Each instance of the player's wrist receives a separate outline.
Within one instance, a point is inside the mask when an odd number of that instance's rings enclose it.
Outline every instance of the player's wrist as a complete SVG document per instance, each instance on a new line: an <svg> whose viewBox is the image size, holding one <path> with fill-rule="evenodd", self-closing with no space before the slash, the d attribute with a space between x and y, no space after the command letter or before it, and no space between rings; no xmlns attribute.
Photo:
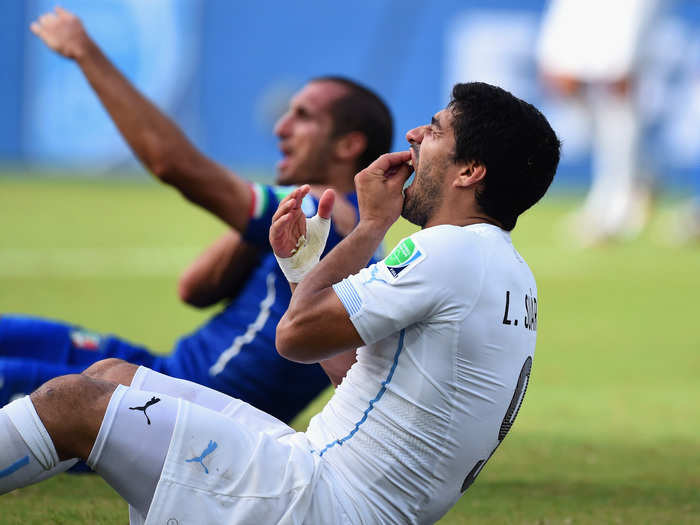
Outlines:
<svg viewBox="0 0 700 525"><path fill-rule="evenodd" d="M357 233L364 236L376 238L380 241L383 239L386 233L394 221L389 221L388 219L379 217L371 217L369 218L361 218L355 229Z"/></svg>
<svg viewBox="0 0 700 525"><path fill-rule="evenodd" d="M280 267L289 282L293 284L301 282L307 273L311 271L319 261L327 240L330 229L331 220L317 215L310 219L306 219L307 229L306 236L301 236L297 244L290 257L281 257L275 253L275 256Z"/></svg>
<svg viewBox="0 0 700 525"><path fill-rule="evenodd" d="M85 31L75 36L72 40L66 47L66 56L74 60L80 65L94 57L99 50L96 45Z"/></svg>

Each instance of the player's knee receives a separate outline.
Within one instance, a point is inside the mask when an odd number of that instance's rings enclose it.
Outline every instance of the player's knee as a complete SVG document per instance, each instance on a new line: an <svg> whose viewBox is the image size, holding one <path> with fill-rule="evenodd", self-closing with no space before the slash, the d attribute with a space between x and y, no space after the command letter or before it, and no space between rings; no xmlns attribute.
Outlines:
<svg viewBox="0 0 700 525"><path fill-rule="evenodd" d="M103 379L116 367L117 367L126 362L117 358L107 358L94 363L82 372L82 375L97 379Z"/></svg>
<svg viewBox="0 0 700 525"><path fill-rule="evenodd" d="M106 381L117 384L130 385L134 375L138 367L118 358L108 358L92 364L92 365L82 372L82 375L95 379Z"/></svg>
<svg viewBox="0 0 700 525"><path fill-rule="evenodd" d="M33 404L41 420L52 439L61 459L76 457L86 458L90 451L110 399L116 387L113 383L96 379L80 374L73 374L55 378L45 383L30 396Z"/></svg>

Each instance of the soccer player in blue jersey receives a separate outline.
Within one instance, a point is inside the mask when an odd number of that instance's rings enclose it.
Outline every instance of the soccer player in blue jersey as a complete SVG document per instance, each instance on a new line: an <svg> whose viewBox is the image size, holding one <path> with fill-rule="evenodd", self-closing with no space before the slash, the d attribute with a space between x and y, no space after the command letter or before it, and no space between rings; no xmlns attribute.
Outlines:
<svg viewBox="0 0 700 525"><path fill-rule="evenodd" d="M230 230L206 249L184 272L178 285L181 299L198 308L224 301L224 307L196 331L180 338L169 356L154 355L147 349L111 335L94 334L68 323L14 315L0 315L0 407L18 393L28 393L55 376L79 372L94 362L110 357L117 357L175 377L189 379L245 401L287 422L330 383L320 366L304 366L281 358L275 350L275 329L290 300L290 290L271 253L267 237L272 215L280 202L293 188L252 184L203 155L188 140L176 125L141 95L109 61L84 30L79 18L57 7L56 12L43 15L30 27L51 49L76 62L138 158L152 174L231 226ZM289 109L276 124L282 158L277 165L278 184L289 185L307 183L316 184L316 196L327 186L346 198L336 201L327 251L354 227L357 220L357 204L352 176L391 147L393 125L389 110L374 93L350 80L336 77L325 77L312 80L292 98ZM142 387L158 390L157 376L139 378ZM305 200L308 215L316 214L317 197Z"/></svg>

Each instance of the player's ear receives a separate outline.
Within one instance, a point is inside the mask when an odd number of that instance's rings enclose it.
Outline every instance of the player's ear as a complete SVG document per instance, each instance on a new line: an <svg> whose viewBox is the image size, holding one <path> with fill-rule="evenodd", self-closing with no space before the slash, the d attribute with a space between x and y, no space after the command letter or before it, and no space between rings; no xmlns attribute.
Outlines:
<svg viewBox="0 0 700 525"><path fill-rule="evenodd" d="M467 188L480 183L486 177L486 167L482 164L472 161L465 163L461 166L457 176L454 181L453 185L456 187L460 187Z"/></svg>
<svg viewBox="0 0 700 525"><path fill-rule="evenodd" d="M336 139L334 150L336 158L346 161L355 159L363 153L367 147L367 136L363 133L358 131L354 131L345 134Z"/></svg>

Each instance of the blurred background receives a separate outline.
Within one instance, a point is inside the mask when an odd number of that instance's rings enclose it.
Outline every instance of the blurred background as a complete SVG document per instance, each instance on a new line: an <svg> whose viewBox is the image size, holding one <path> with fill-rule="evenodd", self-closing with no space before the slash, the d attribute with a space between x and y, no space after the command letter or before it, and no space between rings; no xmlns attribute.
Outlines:
<svg viewBox="0 0 700 525"><path fill-rule="evenodd" d="M565 142L563 161L557 184L586 186L591 138L585 115L556 98L549 97L538 77L536 50L545 4L543 0L443 0L439 2L357 0L353 4L321 1L289 2L232 2L225 0L67 0L61 4L80 15L91 35L131 80L178 122L206 153L238 169L269 173L278 153L271 128L292 93L311 77L335 72L359 79L380 93L390 105L396 118L396 148L404 146L403 132L423 122L448 100L450 88L456 81L479 80L499 85L541 108ZM2 81L0 88L0 161L21 168L80 171L91 175L135 165L130 153L74 64L58 58L27 30L30 21L56 4L48 0L4 1L0 29ZM653 20L653 29L645 33L638 91L645 125L645 168L661 176L661 186L689 187L700 166L700 3L690 0L669 1ZM597 23L588 28L591 40L596 40Z"/></svg>
<svg viewBox="0 0 700 525"><path fill-rule="evenodd" d="M450 87L457 81L483 81L499 85L539 107L563 140L562 161L553 188L541 204L523 216L512 236L538 280L540 323L532 382L513 432L444 523L700 523L700 334L698 330L700 279L700 217L692 199L700 193L700 1L656 2L648 17L631 25L634 62L622 75L593 79L555 71L547 57L548 3L542 0L384 0L268 2L213 0L64 0L61 4L81 17L89 33L132 82L172 117L205 153L250 178L271 181L279 155L271 128L293 93L312 77L329 74L349 75L379 92L395 116L395 149L404 148L404 131L424 123L449 100ZM194 328L213 312L189 308L177 301L176 279L187 263L224 230L224 226L155 182L139 167L74 63L54 55L28 30L29 22L56 5L46 0L6 0L0 26L0 312L21 312L67 320L167 351L176 337ZM125 523L127 509L107 486L80 478L63 476L3 499L0 523ZM629 191L644 187L642 220L608 235L601 225L594 237L579 234L625 198L588 209L596 172L629 169ZM581 55L574 62L600 63L616 46L602 36L625 26L628 0L619 0L607 11L604 2L577 2L596 8L564 26L564 33L584 35ZM604 91L627 97L621 105L589 106ZM601 141L614 161L629 155L627 167L597 161ZM403 222L389 233L388 247L412 229ZM301 430L329 393L294 423ZM601 113L624 123L619 132L599 119ZM619 191L605 182L596 193L606 196ZM85 498L75 499L76 484Z"/></svg>

